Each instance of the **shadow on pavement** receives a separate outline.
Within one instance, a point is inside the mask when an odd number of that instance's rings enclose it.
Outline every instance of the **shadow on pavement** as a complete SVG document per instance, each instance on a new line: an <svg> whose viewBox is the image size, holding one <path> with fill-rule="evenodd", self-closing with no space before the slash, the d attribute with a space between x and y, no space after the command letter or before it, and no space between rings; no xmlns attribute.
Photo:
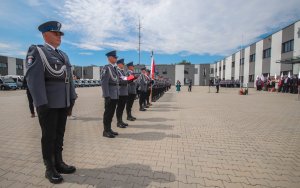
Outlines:
<svg viewBox="0 0 300 188"><path fill-rule="evenodd" d="M102 119L103 118L95 117L80 117L78 116L74 119L70 119L68 120L74 121L75 120L79 120L84 122L95 121L101 121Z"/></svg>
<svg viewBox="0 0 300 188"><path fill-rule="evenodd" d="M160 122L171 121L175 119L162 118L158 118L152 117L154 118L139 118L135 121L145 121L156 122Z"/></svg>
<svg viewBox="0 0 300 188"><path fill-rule="evenodd" d="M152 170L150 166L139 164L132 163L128 164L116 165L106 168L86 169L77 169L75 174L68 175L64 175L64 181L70 183L75 183L81 185L92 185L98 188L107 187L119 187L117 188L133 187L134 185L143 188L148 187L152 182L167 183L174 182L176 177L173 173L157 171Z"/></svg>
<svg viewBox="0 0 300 188"><path fill-rule="evenodd" d="M153 125L130 125L129 128L133 128L146 129L152 129L165 130L169 130L173 129L173 126L169 125L160 124L157 124Z"/></svg>
<svg viewBox="0 0 300 188"><path fill-rule="evenodd" d="M178 135L167 134L162 132L143 132L139 133L125 133L118 135L118 138L126 138L136 140L146 141L157 140L161 140L168 137L171 138L180 138L180 136Z"/></svg>

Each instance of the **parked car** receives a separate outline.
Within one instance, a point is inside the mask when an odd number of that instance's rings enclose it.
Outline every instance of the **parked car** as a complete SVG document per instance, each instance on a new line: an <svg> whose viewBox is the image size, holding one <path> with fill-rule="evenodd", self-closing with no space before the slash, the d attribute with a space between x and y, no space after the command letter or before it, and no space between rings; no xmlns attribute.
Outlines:
<svg viewBox="0 0 300 188"><path fill-rule="evenodd" d="M97 83L96 80L91 80L91 86L95 87L96 85L97 87Z"/></svg>
<svg viewBox="0 0 300 188"><path fill-rule="evenodd" d="M100 80L96 80L98 86L101 86L101 81Z"/></svg>
<svg viewBox="0 0 300 188"><path fill-rule="evenodd" d="M16 75L7 75L3 77L6 78L12 78L17 85L18 90L19 89L23 89L23 84L24 76Z"/></svg>
<svg viewBox="0 0 300 188"><path fill-rule="evenodd" d="M1 78L0 79L0 89L3 90L12 90L10 89L16 90L18 88L17 85L12 78L7 78L3 77Z"/></svg>
<svg viewBox="0 0 300 188"><path fill-rule="evenodd" d="M89 87L90 86L88 82L88 80L81 80L83 88L84 87Z"/></svg>

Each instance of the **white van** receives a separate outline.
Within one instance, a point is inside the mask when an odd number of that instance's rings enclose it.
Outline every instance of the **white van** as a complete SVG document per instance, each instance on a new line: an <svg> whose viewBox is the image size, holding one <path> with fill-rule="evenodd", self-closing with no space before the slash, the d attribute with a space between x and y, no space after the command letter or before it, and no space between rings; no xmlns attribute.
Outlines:
<svg viewBox="0 0 300 188"><path fill-rule="evenodd" d="M18 89L23 89L23 84L24 76L18 75L7 75L3 77L6 78L12 78L15 82L17 85Z"/></svg>

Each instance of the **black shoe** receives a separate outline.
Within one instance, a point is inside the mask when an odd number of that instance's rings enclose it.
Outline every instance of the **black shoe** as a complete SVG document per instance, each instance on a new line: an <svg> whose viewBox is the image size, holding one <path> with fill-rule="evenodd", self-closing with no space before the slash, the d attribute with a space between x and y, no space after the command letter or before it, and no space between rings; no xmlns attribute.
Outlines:
<svg viewBox="0 0 300 188"><path fill-rule="evenodd" d="M103 133L103 137L111 138L115 138L115 137L111 132L105 131Z"/></svg>
<svg viewBox="0 0 300 188"><path fill-rule="evenodd" d="M45 176L51 183L56 184L62 183L63 179L63 177L53 168L54 169L49 170L51 169L47 169L45 173Z"/></svg>
<svg viewBox="0 0 300 188"><path fill-rule="evenodd" d="M149 105L146 105L145 108L149 108Z"/></svg>
<svg viewBox="0 0 300 188"><path fill-rule="evenodd" d="M113 130L109 130L111 131L109 132L115 136L119 135L118 132L114 132Z"/></svg>
<svg viewBox="0 0 300 188"><path fill-rule="evenodd" d="M135 121L136 119L136 117L132 116L130 117L133 118Z"/></svg>
<svg viewBox="0 0 300 188"><path fill-rule="evenodd" d="M130 121L134 121L137 120L132 117L127 117L127 120Z"/></svg>
<svg viewBox="0 0 300 188"><path fill-rule="evenodd" d="M122 121L122 124L127 127L128 125L128 124Z"/></svg>
<svg viewBox="0 0 300 188"><path fill-rule="evenodd" d="M73 166L68 165L63 162L55 166L57 171L58 172L64 174L71 174L75 172L76 170L77 169Z"/></svg>
<svg viewBox="0 0 300 188"><path fill-rule="evenodd" d="M117 127L122 128L126 128L126 127L122 122L118 122L117 125Z"/></svg>
<svg viewBox="0 0 300 188"><path fill-rule="evenodd" d="M75 172L76 170L77 169L73 166L68 165L63 161L62 154L63 153L59 152L55 154L55 168L57 171L58 172L64 174L70 174Z"/></svg>
<svg viewBox="0 0 300 188"><path fill-rule="evenodd" d="M142 108L140 108L139 111L146 111L146 109Z"/></svg>
<svg viewBox="0 0 300 188"><path fill-rule="evenodd" d="M53 160L44 160L44 163L46 167L45 175L45 179L46 177L50 182L54 184L58 184L62 182L63 181L63 177L58 173L54 166L54 157Z"/></svg>

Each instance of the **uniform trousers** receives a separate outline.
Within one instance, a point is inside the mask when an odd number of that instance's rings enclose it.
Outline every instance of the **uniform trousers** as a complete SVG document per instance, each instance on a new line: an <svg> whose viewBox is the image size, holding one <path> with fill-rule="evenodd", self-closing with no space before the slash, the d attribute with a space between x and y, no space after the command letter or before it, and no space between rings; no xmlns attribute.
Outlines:
<svg viewBox="0 0 300 188"><path fill-rule="evenodd" d="M119 99L117 104L116 113L117 121L120 122L118 121L122 120L123 113L125 106L127 102L128 96L119 96Z"/></svg>
<svg viewBox="0 0 300 188"><path fill-rule="evenodd" d="M67 108L49 108L44 105L41 106L37 108L38 117L40 125L42 132L42 136L41 140L42 150L43 159L46 160L52 160L55 155L63 151L63 143L66 124L67 118Z"/></svg>
<svg viewBox="0 0 300 188"><path fill-rule="evenodd" d="M150 100L150 93L151 93L150 89L149 89L146 94L146 96L145 105L149 105L150 103L149 98Z"/></svg>
<svg viewBox="0 0 300 188"><path fill-rule="evenodd" d="M144 104L147 96L147 92L140 91L139 104L141 108Z"/></svg>
<svg viewBox="0 0 300 188"><path fill-rule="evenodd" d="M126 109L127 115L128 117L131 113L133 104L136 97L136 94L129 94L126 105Z"/></svg>
<svg viewBox="0 0 300 188"><path fill-rule="evenodd" d="M103 118L104 131L108 132L111 131L111 124L116 108L118 101L118 99L115 99L105 98L105 109L104 113Z"/></svg>

